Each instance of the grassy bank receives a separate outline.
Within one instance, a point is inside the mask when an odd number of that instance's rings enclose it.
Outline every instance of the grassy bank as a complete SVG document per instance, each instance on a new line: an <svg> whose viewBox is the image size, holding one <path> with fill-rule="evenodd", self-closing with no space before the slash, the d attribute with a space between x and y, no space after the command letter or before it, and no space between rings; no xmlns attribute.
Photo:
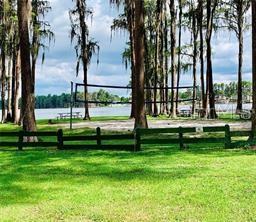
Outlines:
<svg viewBox="0 0 256 222"><path fill-rule="evenodd" d="M138 153L102 151L57 151L52 149L37 151L13 152L0 152L0 221L133 221L240 221L254 221L256 217L256 169L255 165L256 159L255 151L239 149L235 150L225 150L221 147L204 144L190 146L188 151L180 151L177 145L163 146L144 146L144 151ZM0 131L16 130L16 126L0 125ZM89 129L72 130L73 134L92 133ZM49 126L42 124L38 124L39 130L49 130ZM67 134L72 133L66 129Z"/></svg>

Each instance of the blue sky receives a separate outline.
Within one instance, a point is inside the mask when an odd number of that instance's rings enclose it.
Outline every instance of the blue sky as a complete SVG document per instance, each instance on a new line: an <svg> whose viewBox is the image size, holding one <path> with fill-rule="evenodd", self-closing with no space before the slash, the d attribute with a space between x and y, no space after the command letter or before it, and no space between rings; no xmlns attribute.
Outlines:
<svg viewBox="0 0 256 222"><path fill-rule="evenodd" d="M38 60L36 83L36 95L58 94L70 91L70 81L78 82L82 82L82 75L76 76L75 72L76 62L74 49L70 42L69 34L70 30L70 24L68 12L73 7L74 3L70 0L49 0L53 10L48 14L47 19L50 23L55 34L55 42L47 53L45 62L42 66ZM122 61L121 54L127 41L128 36L124 33L119 33L115 34L111 42L111 34L110 27L113 20L119 12L114 8L109 6L109 0L89 0L88 5L92 7L94 12L93 20L89 27L92 37L99 42L100 48L100 64L96 65L96 59L93 60L89 70L89 83L94 84L127 85L129 81L129 71L126 71ZM236 80L237 58L238 45L234 36L223 31L219 31L213 38L213 60L214 82L227 82ZM250 80L251 76L251 36L249 32L245 34L244 79ZM191 85L192 79L190 73L182 75L182 85ZM123 96L126 92L115 92ZM190 37L185 35L183 42Z"/></svg>

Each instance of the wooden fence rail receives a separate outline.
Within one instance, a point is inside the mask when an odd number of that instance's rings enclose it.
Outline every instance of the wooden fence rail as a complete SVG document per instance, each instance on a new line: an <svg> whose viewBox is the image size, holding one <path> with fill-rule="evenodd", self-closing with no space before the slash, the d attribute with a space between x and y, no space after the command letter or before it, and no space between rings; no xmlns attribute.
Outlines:
<svg viewBox="0 0 256 222"><path fill-rule="evenodd" d="M52 142L42 141L37 137L55 137L57 138L57 132L52 131L50 132L45 132L47 131L41 132L32 132L18 131L16 132L1 132L0 134L0 138L3 137L11 138L16 137L17 139L17 141L2 141L2 139L0 139L0 147L16 147L20 150L21 150L26 147L56 147L59 145L56 139L56 142ZM30 142L26 139L29 137L36 137L36 141L38 142Z"/></svg>
<svg viewBox="0 0 256 222"><path fill-rule="evenodd" d="M167 145L174 144L178 144L182 150L187 144L204 143L223 143L226 148L232 148L252 143L252 131L231 131L229 125L225 126L204 127L199 131L201 132L200 137L195 136L198 130L194 127L165 128L145 129L135 129L134 133L118 134L102 134L101 129L97 128L94 135L74 135L70 136L64 135L63 130L61 129L57 131L31 132L18 131L14 132L0 132L0 147L16 147L20 150L26 147L56 147L60 150L94 149L95 150L115 150L140 151L142 145L151 144ZM28 137L37 137L38 142L29 142L25 139ZM233 141L232 138L236 138L238 137L248 137L248 140L241 141L240 139ZM56 138L56 140L52 139L51 142L41 140L42 137L50 138L48 137ZM16 138L16 141L3 141L3 138ZM219 134L213 138L208 136L215 133ZM116 142L115 144L106 144L107 141ZM82 144L82 142L89 142L94 144Z"/></svg>
<svg viewBox="0 0 256 222"><path fill-rule="evenodd" d="M166 144L166 145L175 143L180 145L180 148L183 149L187 144L200 143L224 143L225 148L231 148L231 136L230 125L225 126L203 127L201 132L210 134L213 133L223 133L223 136L215 138L211 137L184 137L192 133L196 133L197 131L196 127L190 127L168 128L146 129L136 129L135 133L136 143L136 151L141 150L141 145L146 144ZM164 139L160 138L159 139L159 135L164 135ZM149 138L144 138L147 136L152 136ZM173 135L176 136L174 139Z"/></svg>
<svg viewBox="0 0 256 222"><path fill-rule="evenodd" d="M133 151L134 149L134 135L133 133L127 134L120 134L102 135L101 130L99 127L96 129L96 133L95 135L85 136L67 136L63 135L63 131L61 130L58 131L58 140L59 146L57 147L61 150L85 149L109 150L120 150ZM126 143L118 144L104 144L105 141L124 141L126 140L132 142L132 144L124 144ZM67 144L67 142L82 142L84 141L88 141L95 142L95 144Z"/></svg>

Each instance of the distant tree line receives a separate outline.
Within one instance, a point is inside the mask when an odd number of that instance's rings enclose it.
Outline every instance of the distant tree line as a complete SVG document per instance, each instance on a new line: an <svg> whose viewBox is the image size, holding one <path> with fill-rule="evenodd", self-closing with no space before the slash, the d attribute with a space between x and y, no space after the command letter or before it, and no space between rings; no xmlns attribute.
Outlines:
<svg viewBox="0 0 256 222"><path fill-rule="evenodd" d="M60 94L62 95L52 95L50 94L46 96L36 96L35 101L35 108L38 109L59 108L66 108L70 107L70 94L64 93ZM101 89L101 90L92 93L88 93L87 97L90 101L107 102L129 102L129 98L123 97L121 97L117 95L112 94L106 91ZM82 93L78 93L77 98L81 100L84 100L84 94ZM75 106L80 108L84 107L84 103L76 103ZM106 106L106 104L101 104L97 106Z"/></svg>
<svg viewBox="0 0 256 222"><path fill-rule="evenodd" d="M214 86L214 91L216 99L217 102L219 98L220 99L225 99L227 100L232 99L233 102L237 102L237 93L238 87L239 87L237 82L230 82L228 83L215 83ZM252 96L252 82L248 81L242 81L242 86L243 94L242 98L244 103L249 101L247 99L247 98L251 100ZM191 99L193 96L193 89L186 89L188 90L179 93L179 98L182 100ZM197 88L197 99L200 100L201 100L201 92L200 88ZM170 93L169 96L170 97L171 97Z"/></svg>
<svg viewBox="0 0 256 222"><path fill-rule="evenodd" d="M221 83L215 83L214 85L214 89L215 95L219 97L219 96L223 96L229 98L235 98L237 97L238 83L236 82L231 82L227 84ZM242 81L242 82L243 98L247 97L251 97L252 95L252 83L248 81Z"/></svg>

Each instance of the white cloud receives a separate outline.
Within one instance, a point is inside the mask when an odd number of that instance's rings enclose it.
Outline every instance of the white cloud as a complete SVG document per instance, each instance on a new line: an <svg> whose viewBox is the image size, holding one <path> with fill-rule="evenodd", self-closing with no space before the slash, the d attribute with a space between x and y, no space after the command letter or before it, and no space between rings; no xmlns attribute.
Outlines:
<svg viewBox="0 0 256 222"><path fill-rule="evenodd" d="M74 6L74 2L70 1L54 0L50 0L52 9L47 18L50 23L55 34L55 43L47 54L45 63L42 67L38 62L36 81L37 79L37 94L60 93L69 91L70 83L71 81L82 82L82 75L80 75L76 78L75 68L76 66L76 61L74 49L74 46L71 46L69 35L70 30L69 11ZM88 6L93 8L94 14L92 23L88 23L92 38L99 42L101 51L100 54L100 63L97 67L94 60L90 67L88 77L90 83L111 84L119 84L121 83L127 85L129 81L129 76L122 63L121 54L127 40L127 36L118 36L118 38L113 38L112 42L110 41L111 33L110 28L112 21L117 14L115 10L110 9L108 2L100 0L88 0Z"/></svg>

